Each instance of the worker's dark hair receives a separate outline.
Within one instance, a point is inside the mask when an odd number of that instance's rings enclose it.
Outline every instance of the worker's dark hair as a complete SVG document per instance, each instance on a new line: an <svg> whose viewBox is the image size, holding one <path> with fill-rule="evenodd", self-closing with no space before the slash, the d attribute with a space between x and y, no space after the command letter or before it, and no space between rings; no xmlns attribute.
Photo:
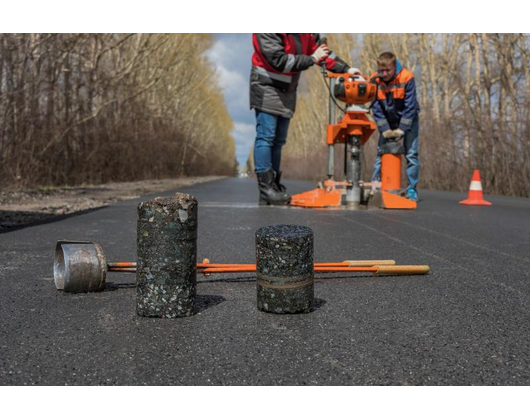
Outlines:
<svg viewBox="0 0 530 420"><path fill-rule="evenodd" d="M390 52L384 52L378 57L377 61L377 65L380 66L386 66L391 65L395 66L396 64L396 57L394 53Z"/></svg>

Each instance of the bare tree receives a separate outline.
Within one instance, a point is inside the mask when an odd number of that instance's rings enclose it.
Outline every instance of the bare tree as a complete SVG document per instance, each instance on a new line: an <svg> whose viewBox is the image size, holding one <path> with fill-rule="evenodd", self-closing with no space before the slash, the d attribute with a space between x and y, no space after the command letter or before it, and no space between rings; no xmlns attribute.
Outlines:
<svg viewBox="0 0 530 420"><path fill-rule="evenodd" d="M0 119L2 126L0 133L0 186L42 184L72 184L208 173L232 174L235 160L235 145L230 133L233 127L217 83L203 54L213 43L211 34L1 34L0 39Z"/></svg>

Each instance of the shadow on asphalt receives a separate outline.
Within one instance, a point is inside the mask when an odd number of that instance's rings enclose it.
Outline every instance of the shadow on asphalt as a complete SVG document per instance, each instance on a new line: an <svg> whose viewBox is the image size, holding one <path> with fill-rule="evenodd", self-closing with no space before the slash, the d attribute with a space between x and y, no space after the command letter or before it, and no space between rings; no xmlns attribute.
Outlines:
<svg viewBox="0 0 530 420"><path fill-rule="evenodd" d="M108 207L108 205L96 207L89 209L83 210L66 214L53 214L42 212L7 211L3 210L0 210L0 234L11 232L25 228L60 221L72 217L86 214Z"/></svg>
<svg viewBox="0 0 530 420"><path fill-rule="evenodd" d="M225 297L214 295L196 295L196 308L197 312L201 312L226 301ZM114 283L110 282L105 284L105 291L115 291L121 289L128 289L136 287L136 283ZM227 282L232 283L255 282L255 277L245 277L241 278L238 278L210 280L199 282L202 283L206 283ZM318 298L314 298L314 311L324 306L327 302L326 300Z"/></svg>
<svg viewBox="0 0 530 420"><path fill-rule="evenodd" d="M226 301L224 297L216 295L197 295L195 300L196 308L196 312L199 313Z"/></svg>

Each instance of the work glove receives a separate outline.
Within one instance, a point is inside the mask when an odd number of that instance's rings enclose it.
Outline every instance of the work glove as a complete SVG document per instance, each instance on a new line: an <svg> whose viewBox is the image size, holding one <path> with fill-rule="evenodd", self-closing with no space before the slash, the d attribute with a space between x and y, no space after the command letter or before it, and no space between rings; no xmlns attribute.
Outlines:
<svg viewBox="0 0 530 420"><path fill-rule="evenodd" d="M317 65L321 60L328 58L329 52L327 45L323 44L322 43L315 51L311 56L311 57Z"/></svg>
<svg viewBox="0 0 530 420"><path fill-rule="evenodd" d="M354 75L362 75L361 71L359 69L352 67L350 68L349 68L347 72L349 73L347 74Z"/></svg>
<svg viewBox="0 0 530 420"><path fill-rule="evenodd" d="M383 131L382 134L385 139L394 138L395 136L394 130L391 130L390 129Z"/></svg>
<svg viewBox="0 0 530 420"><path fill-rule="evenodd" d="M385 130L382 134L385 139L394 138L400 138L404 136L405 134L406 133L402 130L400 129L396 129L394 130Z"/></svg>
<svg viewBox="0 0 530 420"><path fill-rule="evenodd" d="M402 130L398 128L398 129L393 130L394 134L395 134L394 137L399 138L403 137L405 134L406 133Z"/></svg>

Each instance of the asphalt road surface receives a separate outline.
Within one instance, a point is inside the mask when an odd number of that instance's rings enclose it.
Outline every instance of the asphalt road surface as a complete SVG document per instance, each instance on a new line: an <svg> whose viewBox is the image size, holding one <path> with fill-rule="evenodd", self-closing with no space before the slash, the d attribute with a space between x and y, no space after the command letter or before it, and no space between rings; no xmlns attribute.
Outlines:
<svg viewBox="0 0 530 420"><path fill-rule="evenodd" d="M457 204L466 194L421 191L418 211L369 210L357 212L290 208L258 207L255 179L225 179L181 189L199 198L199 259L207 257L213 262L254 262L254 231L262 226L282 223L307 225L315 231L315 261L340 261L346 259L395 259L400 264L430 264L432 274L425 276L382 277L338 274L317 275L315 287L316 308L311 314L277 315L257 311L255 278L252 274L198 277L198 305L201 313L188 318L172 319L139 318L135 313L135 274L109 274L106 290L100 293L68 294L56 291L53 281L53 251L57 239L92 240L102 245L110 262L136 260L136 206L144 197L50 223L0 234L0 385L94 385L99 384L136 385L530 385L530 199L485 196L494 203L492 207L470 207ZM291 193L313 188L313 183L286 182Z"/></svg>

